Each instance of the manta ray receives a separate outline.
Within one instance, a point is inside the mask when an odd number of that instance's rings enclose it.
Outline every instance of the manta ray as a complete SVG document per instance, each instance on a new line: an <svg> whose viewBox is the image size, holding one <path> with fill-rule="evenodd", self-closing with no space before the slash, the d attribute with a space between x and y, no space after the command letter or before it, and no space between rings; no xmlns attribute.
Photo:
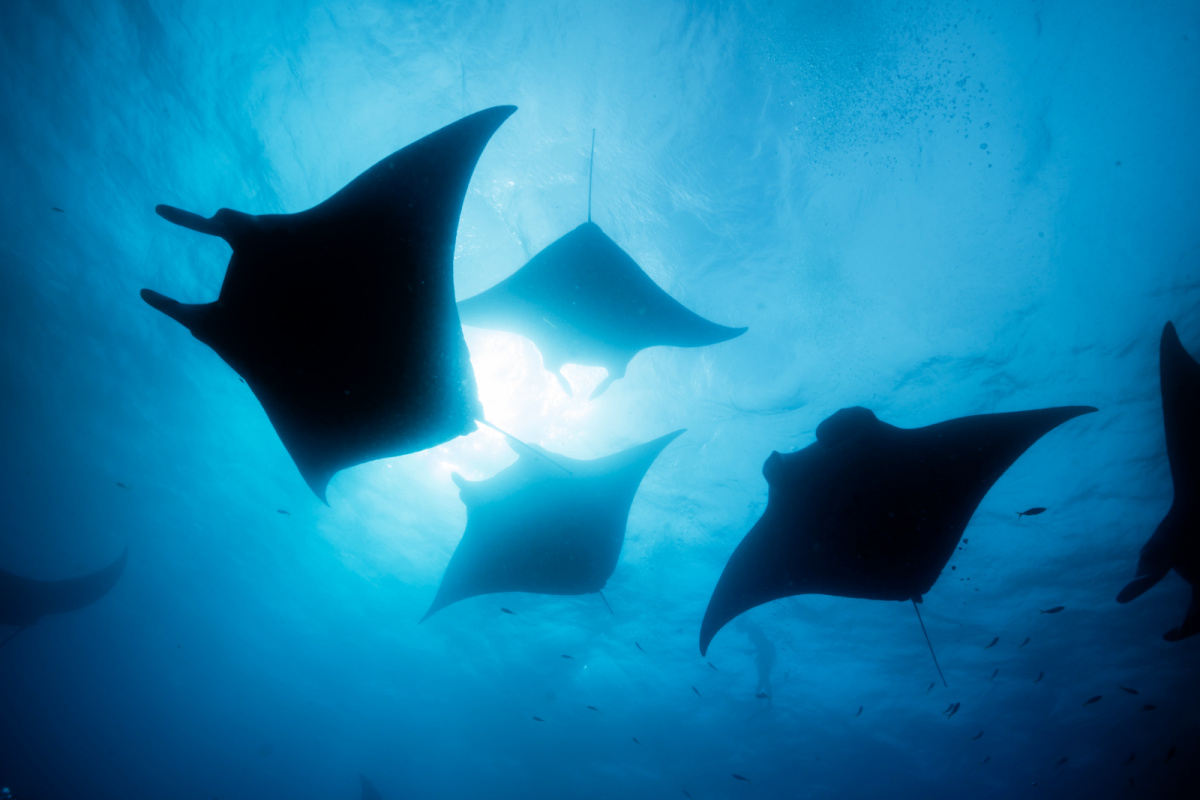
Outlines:
<svg viewBox="0 0 1200 800"><path fill-rule="evenodd" d="M748 329L727 327L706 320L680 304L657 285L628 254L591 220L591 171L589 167L588 220L546 247L516 272L488 290L459 303L459 312L465 325L515 333L532 340L542 357L544 367L555 375L566 394L572 394L571 387L560 371L564 363L604 367L608 374L590 396L595 399L624 374L630 361L639 351L654 346L698 347L719 343L739 336Z"/></svg>
<svg viewBox="0 0 1200 800"><path fill-rule="evenodd" d="M515 463L488 480L473 482L452 474L468 513L466 530L449 563L433 603L421 621L454 602L479 595L502 592L523 592L558 595L577 595L601 592L615 568L624 538L629 511L636 492L647 470L664 448L684 431L679 430L644 444L595 460L570 459L530 445L533 454L522 452Z"/></svg>
<svg viewBox="0 0 1200 800"><path fill-rule="evenodd" d="M769 488L767 509L732 554L714 590L701 625L700 652L705 654L714 636L728 622L753 607L784 597L811 593L869 599L921 602L950 558L974 512L993 484L1033 444L1056 426L1096 408L1077 406L963 417L916 429L904 429L882 422L868 408L842 408L817 426L815 443L793 454L772 453L762 468Z"/></svg>
<svg viewBox="0 0 1200 800"><path fill-rule="evenodd" d="M473 431L483 416L454 298L452 264L459 216L470 177L486 143L516 107L504 106L480 111L436 131L383 159L319 205L300 213L252 215L221 208L210 219L163 204L155 209L162 218L191 230L224 238L233 251L217 301L186 305L144 288L142 299L180 323L211 348L244 379L259 401L307 484L325 502L328 483L337 471L372 460L420 451Z"/></svg>
<svg viewBox="0 0 1200 800"><path fill-rule="evenodd" d="M1192 586L1192 595L1183 623L1164 634L1166 641L1177 641L1200 633L1200 523L1200 364L1185 351L1172 322L1165 325L1160 344L1160 378L1164 427L1168 457L1174 488L1174 499L1167 514L1140 552L1135 579L1126 585L1117 596L1118 603L1127 603L1138 597L1164 577L1172 568Z"/></svg>
<svg viewBox="0 0 1200 800"><path fill-rule="evenodd" d="M19 576L0 570L0 625L16 626L17 630L0 642L1 646L46 615L73 611L91 604L106 594L116 583L125 568L128 553L127 548L114 562L100 570L77 578L53 581L42 581Z"/></svg>

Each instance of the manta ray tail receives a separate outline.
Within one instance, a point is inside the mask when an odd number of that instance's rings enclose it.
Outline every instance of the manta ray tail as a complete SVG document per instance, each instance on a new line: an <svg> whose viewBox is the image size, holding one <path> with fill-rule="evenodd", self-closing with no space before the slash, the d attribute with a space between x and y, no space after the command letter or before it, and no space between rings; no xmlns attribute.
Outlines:
<svg viewBox="0 0 1200 800"><path fill-rule="evenodd" d="M605 597L602 591L597 591L606 608L609 610L610 614L614 614L612 609Z"/></svg>
<svg viewBox="0 0 1200 800"><path fill-rule="evenodd" d="M924 635L936 668L940 677L943 681L944 686L949 687L938 663L935 653L922 620L916 598L910 598L916 612L920 626Z"/></svg>
<svg viewBox="0 0 1200 800"><path fill-rule="evenodd" d="M595 129L593 128L592 134L591 151L589 161L589 176L588 193L587 216L587 221L591 223L591 209L593 174L594 159Z"/></svg>
<svg viewBox="0 0 1200 800"><path fill-rule="evenodd" d="M477 421L503 435L510 441L520 446L529 452L555 466L562 470L569 475L573 474L570 470L550 457L544 452L528 444L498 427L485 419L478 419Z"/></svg>

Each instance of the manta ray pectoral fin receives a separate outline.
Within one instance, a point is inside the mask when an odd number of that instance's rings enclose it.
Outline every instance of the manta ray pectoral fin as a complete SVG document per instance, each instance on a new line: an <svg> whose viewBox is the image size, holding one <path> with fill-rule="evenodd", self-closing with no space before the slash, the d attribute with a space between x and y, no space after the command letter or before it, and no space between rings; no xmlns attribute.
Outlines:
<svg viewBox="0 0 1200 800"><path fill-rule="evenodd" d="M1134 600L1156 584L1166 574L1164 573L1140 576L1131 581L1121 590L1116 599L1117 602L1124 604Z"/></svg>
<svg viewBox="0 0 1200 800"><path fill-rule="evenodd" d="M211 309L212 304L184 304L152 290L148 289L141 289L140 296L147 304L163 313L182 325L199 338L201 338L205 322Z"/></svg>
<svg viewBox="0 0 1200 800"><path fill-rule="evenodd" d="M1167 632L1163 637L1167 641L1178 641L1200 633L1200 600L1197 589L1193 587L1191 600L1183 624Z"/></svg>

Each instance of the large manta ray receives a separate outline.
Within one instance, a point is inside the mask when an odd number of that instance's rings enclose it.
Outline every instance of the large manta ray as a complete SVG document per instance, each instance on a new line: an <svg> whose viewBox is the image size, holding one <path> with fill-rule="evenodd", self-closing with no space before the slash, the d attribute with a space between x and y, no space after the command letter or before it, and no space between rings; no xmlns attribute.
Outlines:
<svg viewBox="0 0 1200 800"><path fill-rule="evenodd" d="M564 391L571 395L571 388L560 370L565 363L605 367L608 376L592 393L593 400L624 374L630 361L640 350L654 346L698 347L719 343L741 335L747 328L732 328L713 323L689 310L656 285L637 263L590 219L590 176L588 221L553 242L512 275L486 291L459 303L459 311L464 325L517 333L533 341L541 354L544 367L555 374Z"/></svg>
<svg viewBox="0 0 1200 800"><path fill-rule="evenodd" d="M42 581L19 576L0 570L0 625L16 626L18 630L1 642L0 646L47 614L62 613L76 610L91 604L107 593L115 584L122 574L126 564L127 550L111 564L96 572L76 578L54 581Z"/></svg>
<svg viewBox="0 0 1200 800"><path fill-rule="evenodd" d="M523 592L571 596L601 591L615 568L623 542L630 507L644 475L661 451L683 430L596 460L574 460L527 445L534 454L522 453L517 462L486 481L472 482L453 474L469 516L465 532L450 561L434 601L422 621L448 605L469 597L498 592Z"/></svg>
<svg viewBox="0 0 1200 800"><path fill-rule="evenodd" d="M903 429L881 422L870 410L859 407L840 410L817 426L815 443L793 454L772 453L762 468L769 488L767 510L731 555L711 598L700 630L700 652L705 654L715 634L733 618L754 607L783 597L811 593L880 600L920 601L937 580L979 503L994 483L1037 439L1064 422L1096 408L1077 406L963 417L916 429Z"/></svg>
<svg viewBox="0 0 1200 800"><path fill-rule="evenodd" d="M505 106L484 110L453 123L386 157L318 206L296 214L250 215L222 208L209 219L162 204L155 210L169 222L225 239L234 250L217 301L187 306L148 289L140 293L147 303L184 325L243 377L260 402L307 483L322 500L334 472L366 461L420 451L473 431L482 413L454 299L452 264L458 221L469 179L486 143L515 107Z"/></svg>
<svg viewBox="0 0 1200 800"><path fill-rule="evenodd" d="M1164 426L1168 457L1174 486L1174 499L1169 511L1140 552L1135 579L1123 588L1116 599L1121 603L1127 603L1141 595L1174 568L1192 587L1192 596L1183 624L1168 631L1163 638L1169 641L1176 641L1200 633L1200 509L1200 364L1186 352L1172 323L1167 322L1160 341L1160 378Z"/></svg>

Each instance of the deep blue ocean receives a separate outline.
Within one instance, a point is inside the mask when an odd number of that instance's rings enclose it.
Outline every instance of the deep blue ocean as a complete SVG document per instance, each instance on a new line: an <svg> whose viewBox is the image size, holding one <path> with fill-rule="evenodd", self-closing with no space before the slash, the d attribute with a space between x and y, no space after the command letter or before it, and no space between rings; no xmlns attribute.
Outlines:
<svg viewBox="0 0 1200 800"><path fill-rule="evenodd" d="M108 595L80 610L45 617L0 648L0 786L35 800L360 798L362 773L386 800L409 798L943 798L1192 797L1200 783L1200 636L1169 644L1161 635L1182 621L1191 589L1175 572L1128 606L1114 602L1172 499L1159 390L1159 334L1170 319L1190 353L1200 355L1200 3L1086 0L699 2L300 2L296 0L5 0L0 18L0 570L49 581L94 572L129 549L126 571ZM666 292L708 319L749 332L710 348L648 348L600 398L588 400L605 369L568 365L569 397L527 338L465 327L480 398L492 423L572 459L594 459L686 427L651 467L636 496L606 598L508 593L462 600L420 624L465 527L467 514L451 475L488 479L518 457L499 433L486 429L427 450L338 472L324 505L305 484L254 394L214 352L138 298L144 286L193 304L215 300L230 256L226 242L172 225L153 211L162 202L208 216L223 206L261 215L309 209L388 154L472 112L507 103L519 108L483 150L463 203L452 270L459 300L488 289L587 218L590 143L595 129L592 217ZM890 424L912 428L967 415L1062 405L1099 407L1041 438L988 492L921 613L949 686L942 687L910 604L805 594L762 605L725 626L703 658L696 647L701 616L729 555L766 507L765 458L811 445L817 425L840 408L864 405Z"/></svg>

